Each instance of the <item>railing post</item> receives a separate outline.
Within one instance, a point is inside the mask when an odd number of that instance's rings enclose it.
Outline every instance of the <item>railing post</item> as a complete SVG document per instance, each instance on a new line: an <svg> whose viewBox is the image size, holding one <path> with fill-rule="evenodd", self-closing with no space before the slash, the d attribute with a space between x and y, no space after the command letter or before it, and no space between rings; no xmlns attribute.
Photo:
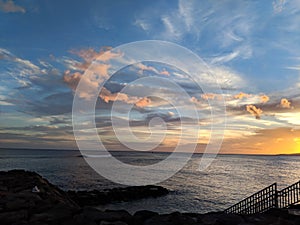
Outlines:
<svg viewBox="0 0 300 225"><path fill-rule="evenodd" d="M278 199L279 197L277 187L277 183L275 183L275 208L279 208L279 204L277 203L279 202Z"/></svg>

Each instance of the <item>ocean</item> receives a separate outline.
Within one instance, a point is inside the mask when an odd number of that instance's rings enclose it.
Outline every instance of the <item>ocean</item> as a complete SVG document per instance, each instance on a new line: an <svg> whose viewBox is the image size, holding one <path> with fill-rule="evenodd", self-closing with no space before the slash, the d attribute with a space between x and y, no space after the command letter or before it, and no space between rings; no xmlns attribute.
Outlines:
<svg viewBox="0 0 300 225"><path fill-rule="evenodd" d="M246 155L218 155L211 165L204 171L197 171L202 154L195 154L184 168L172 177L158 185L168 188L172 192L168 195L163 197L138 200L139 201L117 203L97 207L101 209L125 209L132 213L136 211L145 209L155 211L162 213L168 213L176 211L201 213L224 210L226 208L261 189L277 181L279 189L283 188L300 180L300 156L268 156ZM123 185L113 183L97 174L85 161L80 155L80 151L64 150L28 150L0 149L0 170L23 169L37 172L54 184L65 190L87 190L113 188L122 186ZM120 151L112 153L115 157L127 163L152 163L164 159L168 153L126 152Z"/></svg>

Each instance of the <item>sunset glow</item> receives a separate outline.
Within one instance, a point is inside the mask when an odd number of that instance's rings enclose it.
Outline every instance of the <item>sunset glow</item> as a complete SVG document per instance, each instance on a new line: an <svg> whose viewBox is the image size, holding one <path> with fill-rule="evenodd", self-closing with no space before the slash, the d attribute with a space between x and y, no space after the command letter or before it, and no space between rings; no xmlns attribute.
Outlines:
<svg viewBox="0 0 300 225"><path fill-rule="evenodd" d="M298 1L262 1L256 2L234 1L230 4L219 1L179 1L170 2L158 1L154 3L143 1L125 1L121 4L116 1L89 1L83 6L75 0L70 11L70 2L66 1L29 1L0 1L0 71L1 75L0 98L0 148L25 148L78 149L73 135L72 116L72 105L76 89L80 81L87 87L86 91L77 93L80 97L89 101L93 93L89 91L104 84L99 94L96 106L96 123L99 137L109 150L128 150L117 137L111 121L111 112L113 105L117 103L124 106L132 105L129 118L119 107L114 116L130 125L132 133L144 140L152 136L154 142L165 135L163 140L154 151L172 151L180 139L188 148L189 144L198 144L196 151L203 152L211 137L211 127L218 127L225 137L215 137L222 139L221 153L240 154L291 154L300 153L300 22L300 7ZM112 50L116 47L131 42L145 40L159 40L171 42L190 50L202 59L209 69L200 74L203 84L209 87L209 92L205 92L198 86L190 75L173 65L147 61L131 64L132 60L124 52ZM188 94L189 98L184 97L178 88L167 87L162 83L133 83L137 80L146 77L153 77L175 83ZM226 107L226 126L223 131L221 118L211 119L211 107L223 102ZM111 77L107 74L117 65L111 61L128 62L129 66L120 70ZM119 126L118 130L124 139L134 142L126 127ZM167 129L166 133L156 124L148 126L159 117ZM165 99L175 99L176 107ZM84 138L89 139L89 131L85 130ZM181 108L184 115L180 115L175 107ZM191 112L195 108L198 115L197 119ZM222 92L217 92L216 83ZM93 77L93 73L97 73L97 78Z"/></svg>

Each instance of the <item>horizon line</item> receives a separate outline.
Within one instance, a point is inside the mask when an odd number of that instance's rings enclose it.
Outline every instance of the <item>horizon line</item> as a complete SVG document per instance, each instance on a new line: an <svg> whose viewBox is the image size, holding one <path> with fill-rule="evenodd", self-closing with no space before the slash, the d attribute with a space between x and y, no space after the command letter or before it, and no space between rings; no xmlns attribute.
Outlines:
<svg viewBox="0 0 300 225"><path fill-rule="evenodd" d="M300 156L300 153L293 153L287 154L289 153L273 154L260 154L254 153L256 154L246 153L217 153L219 154L211 153L197 152L193 152L193 154L203 154L222 155L239 155L258 156ZM60 151L81 151L78 149L64 149L46 148L22 148L4 147L0 147L0 150L41 150ZM163 151L144 151L126 150L119 150L113 149L107 151L118 152L132 152L151 153L171 153L173 152ZM177 152L181 154L187 153L191 153L189 152ZM87 151L96 151L93 149L89 150Z"/></svg>

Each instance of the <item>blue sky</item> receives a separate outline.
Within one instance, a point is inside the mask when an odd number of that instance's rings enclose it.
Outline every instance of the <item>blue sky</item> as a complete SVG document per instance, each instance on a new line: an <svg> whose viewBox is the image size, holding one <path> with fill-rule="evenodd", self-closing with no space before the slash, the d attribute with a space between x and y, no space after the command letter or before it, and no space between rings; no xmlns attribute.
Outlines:
<svg viewBox="0 0 300 225"><path fill-rule="evenodd" d="M222 147L222 152L247 153L280 153L279 147L290 146L282 152L300 152L299 108L300 104L300 1L287 1L283 0L269 1L160 1L151 2L147 1L34 1L0 0L0 72L1 76L0 97L0 147L57 148L77 148L74 140L71 121L72 101L78 80L91 63L105 50L130 42L146 40L160 40L172 42L191 50L204 60L222 85L227 109L227 126ZM184 86L192 99L185 104L204 104L207 99L200 90L189 90L193 82L185 77L179 78L177 69L156 63L145 63L122 70L105 85L104 94L99 96L99 106L97 110L101 137L107 145L114 149L121 148L106 120L112 103L116 102L116 95L124 85L138 78L148 76L163 76ZM156 98L148 99L146 95L150 89L163 99L166 93L161 93L151 84L144 84L144 89L134 92L135 96L120 96L123 103L139 102L131 117L140 123L134 127L139 134L147 136L149 118L158 116L164 119L166 123L174 128L163 144L164 149L170 149L178 139L178 115ZM207 144L209 133L209 124L203 123L204 137L198 145ZM203 113L202 121L210 115L204 108L199 109ZM218 100L217 94L212 91L208 97L212 100Z"/></svg>

